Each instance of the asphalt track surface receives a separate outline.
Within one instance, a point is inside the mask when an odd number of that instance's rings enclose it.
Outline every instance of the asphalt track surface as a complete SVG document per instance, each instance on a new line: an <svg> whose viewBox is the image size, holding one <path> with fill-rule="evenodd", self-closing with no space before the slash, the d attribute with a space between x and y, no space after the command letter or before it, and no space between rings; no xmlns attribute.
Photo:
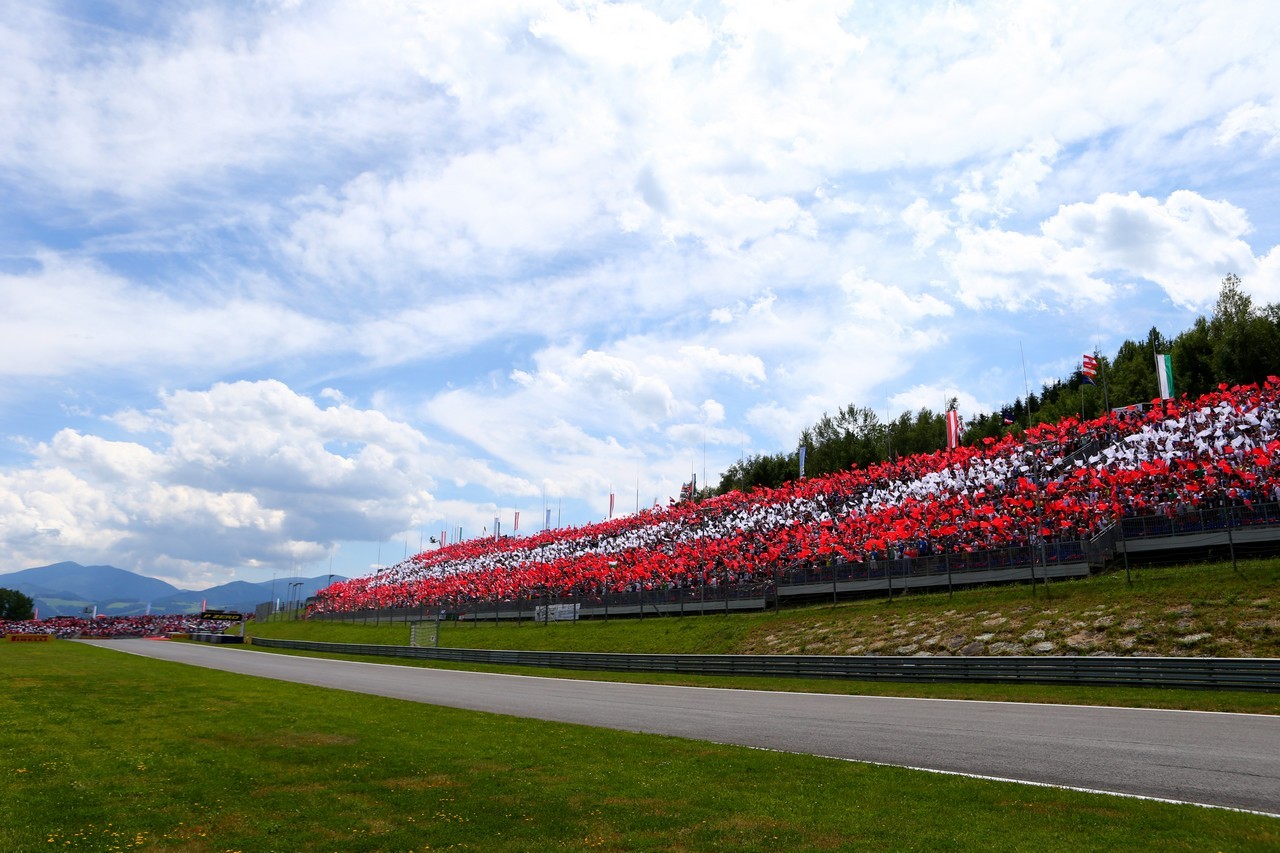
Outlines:
<svg viewBox="0 0 1280 853"><path fill-rule="evenodd" d="M601 682L443 670L253 652L248 648L139 640L85 641L104 648L237 673L470 710L952 773L1254 811L1280 817L1280 716L1014 703L809 694Z"/></svg>

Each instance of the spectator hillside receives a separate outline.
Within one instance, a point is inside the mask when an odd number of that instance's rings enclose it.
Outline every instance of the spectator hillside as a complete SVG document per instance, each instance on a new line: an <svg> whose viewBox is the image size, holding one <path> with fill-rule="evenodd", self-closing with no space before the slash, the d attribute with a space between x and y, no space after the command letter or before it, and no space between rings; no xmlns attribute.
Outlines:
<svg viewBox="0 0 1280 853"><path fill-rule="evenodd" d="M1113 413L1084 423L1073 417L970 447L915 456L768 489L729 493L700 503L686 502L580 528L548 530L529 537L471 540L425 552L373 575L335 584L320 593L317 610L337 611L382 607L416 607L543 596L587 596L643 590L710 587L772 580L779 571L837 561L855 562L1084 540L1094 536L1121 517L1280 500L1280 378L1270 377L1263 386L1225 386L1194 400L1157 400L1144 412Z"/></svg>
<svg viewBox="0 0 1280 853"><path fill-rule="evenodd" d="M12 621L0 621L0 634L49 634L61 639L83 637L110 638L163 636L172 633L222 632L227 626L226 622L181 615L142 615L138 616L102 616L92 619L62 616L38 620Z"/></svg>

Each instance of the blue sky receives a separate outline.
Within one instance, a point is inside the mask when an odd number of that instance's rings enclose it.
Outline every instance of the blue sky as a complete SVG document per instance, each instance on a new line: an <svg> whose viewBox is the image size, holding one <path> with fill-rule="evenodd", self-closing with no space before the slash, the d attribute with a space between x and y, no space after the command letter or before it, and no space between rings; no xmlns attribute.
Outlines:
<svg viewBox="0 0 1280 853"><path fill-rule="evenodd" d="M62 560L119 565L189 587L291 574L364 574L445 529L473 535L521 511L520 533L539 528L546 506L567 525L604 518L611 489L621 513L673 496L692 471L711 480L742 454L779 452L823 413L852 402L890 416L957 396L962 414L989 411L1024 394L1022 351L1033 389L1154 326L1173 335L1211 308L1222 276L1235 271L1258 303L1279 301L1280 28L1273 3L699 3L56 3L18 2L0 7L0 539L6 572Z"/></svg>

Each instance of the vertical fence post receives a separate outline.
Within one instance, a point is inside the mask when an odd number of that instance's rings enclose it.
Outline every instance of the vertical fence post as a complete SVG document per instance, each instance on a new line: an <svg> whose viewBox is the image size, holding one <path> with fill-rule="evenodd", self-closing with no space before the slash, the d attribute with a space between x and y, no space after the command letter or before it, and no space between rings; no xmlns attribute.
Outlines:
<svg viewBox="0 0 1280 853"><path fill-rule="evenodd" d="M1233 534L1234 518L1235 514L1234 507L1228 507L1226 514L1226 522L1229 546L1233 572L1240 576L1237 560Z"/></svg>
<svg viewBox="0 0 1280 853"><path fill-rule="evenodd" d="M1033 598L1037 598L1035 566L1034 547L1030 538L1028 538L1027 553Z"/></svg>
<svg viewBox="0 0 1280 853"><path fill-rule="evenodd" d="M1132 588L1132 582L1130 570L1130 563L1123 515L1122 514L1117 523L1119 525L1121 545L1123 550L1126 584Z"/></svg>

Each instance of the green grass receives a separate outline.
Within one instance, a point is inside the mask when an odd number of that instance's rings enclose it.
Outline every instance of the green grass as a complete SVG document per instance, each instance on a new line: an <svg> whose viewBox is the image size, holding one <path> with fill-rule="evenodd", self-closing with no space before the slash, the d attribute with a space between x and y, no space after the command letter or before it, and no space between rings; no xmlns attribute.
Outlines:
<svg viewBox="0 0 1280 853"><path fill-rule="evenodd" d="M1280 699L1273 693L1238 691L1019 684L876 682L827 679L796 679L737 676L702 676L682 674L580 670L461 663L389 657L275 649L255 647L254 651L359 661L380 664L600 681L852 695L915 697L920 698L1169 709L1266 714L1280 714Z"/></svg>
<svg viewBox="0 0 1280 853"><path fill-rule="evenodd" d="M833 850L837 849L1018 850L1265 850L1280 846L1280 820L1226 811L959 778L815 758L474 713L198 669L65 642L0 646L0 850L257 850Z"/></svg>
<svg viewBox="0 0 1280 853"><path fill-rule="evenodd" d="M1121 571L1045 586L1005 585L938 593L902 595L764 613L600 620L544 625L451 622L441 626L440 645L454 647L650 653L855 654L956 653L976 642L983 654L1031 654L1037 642L1051 643L1053 654L1136 654L1280 657L1280 559L1243 561L1235 572L1229 563L1134 569L1130 585ZM333 636L366 637L342 642L387 642L386 625L307 626L286 622L273 622L251 628L257 635L317 639ZM408 628L402 623L395 626L396 644L408 644Z"/></svg>
<svg viewBox="0 0 1280 853"><path fill-rule="evenodd" d="M1109 653L1205 653L1210 646L1240 656L1276 656L1280 625L1280 559L1242 563L1238 572L1228 564L1135 569L1130 586L1122 572L1041 587L1034 596L1028 586L1002 586L957 591L956 595L920 594L805 607L776 613L603 620L548 624L444 623L439 644L447 647L650 653L896 653L903 644L925 645L920 637L960 638L967 644L990 632L987 651L998 642L1016 643L1028 631L1042 631L1050 638L1089 636L1114 647L1093 649ZM685 676L634 673L568 672L524 668L457 665L452 668L689 685L967 699L1171 708L1277 714L1280 699L1267 693L1001 684L930 684ZM250 626L250 635L342 643L409 645L407 624L280 621ZM1216 632L1216 643L1184 648L1177 640L1207 627ZM449 665L399 661L403 665ZM1116 648L1131 639L1136 648ZM1060 650L1081 653L1065 644Z"/></svg>

